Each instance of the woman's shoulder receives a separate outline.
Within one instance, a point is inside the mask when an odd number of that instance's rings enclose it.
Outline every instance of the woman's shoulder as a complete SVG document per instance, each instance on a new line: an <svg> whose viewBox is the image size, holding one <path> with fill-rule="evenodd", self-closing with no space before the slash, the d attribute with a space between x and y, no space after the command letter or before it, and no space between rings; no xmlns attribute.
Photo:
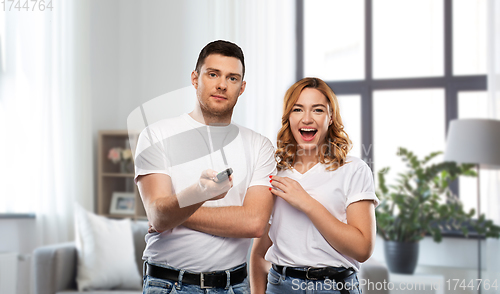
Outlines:
<svg viewBox="0 0 500 294"><path fill-rule="evenodd" d="M343 167L344 167L350 170L355 171L361 168L369 168L368 164L366 162L359 158L354 156L348 155L346 158L345 163Z"/></svg>
<svg viewBox="0 0 500 294"><path fill-rule="evenodd" d="M366 164L363 160L358 157L350 155L349 154L346 158L345 162L348 163L353 163L355 165L366 165Z"/></svg>

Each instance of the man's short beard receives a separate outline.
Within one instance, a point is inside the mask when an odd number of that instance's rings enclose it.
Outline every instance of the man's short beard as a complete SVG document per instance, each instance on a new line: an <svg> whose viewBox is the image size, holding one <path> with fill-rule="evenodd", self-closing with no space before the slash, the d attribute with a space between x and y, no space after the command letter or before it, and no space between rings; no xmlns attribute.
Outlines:
<svg viewBox="0 0 500 294"><path fill-rule="evenodd" d="M235 104L228 108L220 111L215 110L212 108L200 103L200 108L204 117L207 119L212 120L217 120L229 118L230 119L232 115Z"/></svg>

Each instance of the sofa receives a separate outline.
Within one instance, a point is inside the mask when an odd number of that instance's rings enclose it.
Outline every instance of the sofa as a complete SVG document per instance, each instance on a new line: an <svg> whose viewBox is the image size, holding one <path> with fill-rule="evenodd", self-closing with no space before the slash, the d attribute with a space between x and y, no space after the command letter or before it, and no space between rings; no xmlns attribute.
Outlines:
<svg viewBox="0 0 500 294"><path fill-rule="evenodd" d="M37 248L33 253L32 264L32 288L34 294L74 294L78 292L76 282L77 258L77 254L75 242L65 243L45 246ZM142 256L145 246L144 236L147 232L148 226L146 221L136 221L131 223L133 236L134 247L138 273L142 275ZM359 274L360 282L362 278L373 283L388 281L388 272L386 266L372 259L363 264ZM93 294L141 294L140 290L118 290L87 291L83 293ZM363 294L378 293L388 293L388 291L374 291L365 287L363 290Z"/></svg>
<svg viewBox="0 0 500 294"><path fill-rule="evenodd" d="M74 294L78 291L76 282L77 260L77 251L75 242L69 242L39 247L34 250L32 257L32 293L37 294ZM142 276L142 254L146 245L144 239L148 229L147 221L130 221L131 225L134 245L135 257L138 274ZM122 293L131 294L141 294L140 290L130 291L132 290L110 290L106 291L103 290L99 291L87 291L83 293L94 294L118 294Z"/></svg>

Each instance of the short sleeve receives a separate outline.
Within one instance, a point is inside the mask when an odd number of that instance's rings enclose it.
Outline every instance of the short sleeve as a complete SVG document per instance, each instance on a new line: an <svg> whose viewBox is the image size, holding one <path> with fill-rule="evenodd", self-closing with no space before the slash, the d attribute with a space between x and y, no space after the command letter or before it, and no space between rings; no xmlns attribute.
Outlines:
<svg viewBox="0 0 500 294"><path fill-rule="evenodd" d="M362 165L355 170L351 177L347 182L349 183L346 189L347 198L345 207L347 208L352 203L363 200L373 200L376 208L379 204L379 200L376 195L374 185L373 174L370 168L362 161L360 161Z"/></svg>
<svg viewBox="0 0 500 294"><path fill-rule="evenodd" d="M167 154L166 153L166 144L167 140L162 140L155 134L153 130L148 127L141 132L138 141L135 156L135 176L134 181L137 182L138 176L156 173L162 173L170 176L170 166Z"/></svg>
<svg viewBox="0 0 500 294"><path fill-rule="evenodd" d="M256 163L255 167L249 187L259 185L271 187L269 180L269 175L276 175L276 163L274 157L274 148L268 138L262 137L261 143L258 147L258 151Z"/></svg>

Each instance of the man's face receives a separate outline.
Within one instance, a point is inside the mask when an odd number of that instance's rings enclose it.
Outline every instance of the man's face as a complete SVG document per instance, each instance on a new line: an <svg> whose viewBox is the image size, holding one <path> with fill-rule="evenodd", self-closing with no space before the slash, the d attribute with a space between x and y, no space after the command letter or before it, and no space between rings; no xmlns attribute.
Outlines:
<svg viewBox="0 0 500 294"><path fill-rule="evenodd" d="M207 56L199 72L193 71L191 77L192 83L196 90L198 100L203 113L211 116L224 117L230 116L239 96L243 93L246 84L243 80L242 74L243 70L242 64L239 59L233 57L229 57L217 54Z"/></svg>

